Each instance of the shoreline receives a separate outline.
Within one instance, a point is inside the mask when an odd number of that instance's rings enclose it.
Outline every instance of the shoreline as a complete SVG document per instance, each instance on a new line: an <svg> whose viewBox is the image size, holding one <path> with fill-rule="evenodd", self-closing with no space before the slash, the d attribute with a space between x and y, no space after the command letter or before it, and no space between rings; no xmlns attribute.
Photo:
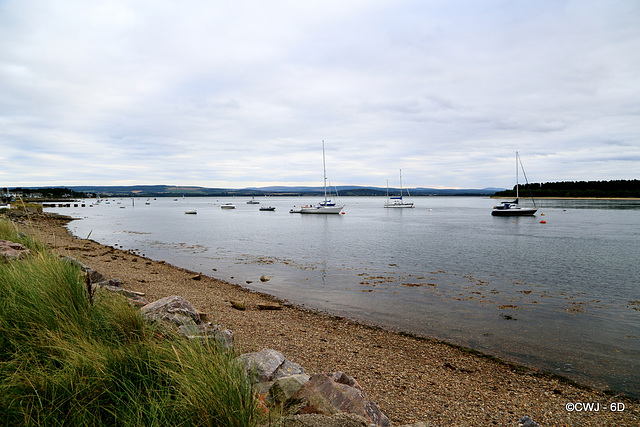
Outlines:
<svg viewBox="0 0 640 427"><path fill-rule="evenodd" d="M172 294L183 296L209 316L208 320L234 331L236 345L244 352L272 348L281 352L289 359L303 366L308 373L332 372L340 370L357 379L368 395L395 424L422 422L434 425L516 425L520 418L527 415L541 425L627 425L640 422L640 407L638 399L616 396L580 385L563 377L539 371L456 345L437 340L389 330L293 305L283 300L158 261L152 260L89 240L72 237L64 226L72 218L49 215L35 215L31 219L19 219L19 230L33 234L61 255L71 256L92 267L107 277L120 279L127 289L145 293L149 302ZM623 412L599 411L568 412L564 405L574 402L592 402L607 406L613 403L625 403ZM257 303L280 302L283 310L257 310ZM248 308L243 311L233 308L230 301L243 301Z"/></svg>

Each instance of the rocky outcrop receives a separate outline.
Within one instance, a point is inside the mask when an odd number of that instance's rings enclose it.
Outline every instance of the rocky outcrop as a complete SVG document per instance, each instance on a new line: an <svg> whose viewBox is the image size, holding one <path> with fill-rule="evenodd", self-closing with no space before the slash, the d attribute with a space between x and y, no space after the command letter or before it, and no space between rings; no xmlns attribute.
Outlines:
<svg viewBox="0 0 640 427"><path fill-rule="evenodd" d="M358 415L378 426L391 426L390 422L373 401L369 400L361 386L351 377L339 371L331 374L316 374L297 392L292 396L290 404L298 405L298 413L312 413L330 415L346 412Z"/></svg>
<svg viewBox="0 0 640 427"><path fill-rule="evenodd" d="M0 239L0 258L9 259L20 259L30 254L30 250L23 245L19 243L14 242Z"/></svg>
<svg viewBox="0 0 640 427"><path fill-rule="evenodd" d="M260 383L258 388L265 397L265 401L269 404L285 407L290 413L301 414L320 414L327 417L327 425L347 425L338 423L332 424L331 417L342 413L354 414L364 420L365 424L347 424L351 425L364 425L391 426L389 420L367 396L362 388L355 379L339 371L331 374L320 374L310 377L304 373L302 366L289 361L278 351L271 349L264 349L255 353L244 354L238 357L245 365L248 372L253 375L256 382ZM286 421L284 425L326 425L324 424L304 424L304 419L297 418ZM314 423L319 421L314 419Z"/></svg>
<svg viewBox="0 0 640 427"><path fill-rule="evenodd" d="M245 365L248 372L254 376L256 382L265 383L280 378L291 375L304 374L304 369L298 364L289 361L278 351L270 349L264 349L258 352L244 354L238 357Z"/></svg>

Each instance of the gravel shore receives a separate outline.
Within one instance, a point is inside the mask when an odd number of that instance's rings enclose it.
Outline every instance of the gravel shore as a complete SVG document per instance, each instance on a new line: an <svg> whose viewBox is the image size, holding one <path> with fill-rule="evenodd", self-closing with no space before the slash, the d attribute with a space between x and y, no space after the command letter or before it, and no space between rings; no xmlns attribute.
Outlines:
<svg viewBox="0 0 640 427"><path fill-rule="evenodd" d="M435 426L516 426L519 419L527 415L541 426L640 426L640 401L613 395L574 384L561 378L486 356L436 340L408 335L359 324L347 319L301 309L271 297L158 261L151 260L88 240L71 237L64 226L68 219L45 214L13 219L23 231L35 235L62 255L74 257L108 277L119 279L127 289L145 293L145 298L150 301L171 295L184 296L199 310L207 314L208 320L234 331L236 345L241 352L257 351L263 348L276 349L311 373L342 371L357 379L368 395L389 418L394 425L422 422ZM258 310L258 304L280 302L282 310ZM569 411L575 403L594 404L591 410ZM246 310L238 310L232 306L231 301L244 302Z"/></svg>

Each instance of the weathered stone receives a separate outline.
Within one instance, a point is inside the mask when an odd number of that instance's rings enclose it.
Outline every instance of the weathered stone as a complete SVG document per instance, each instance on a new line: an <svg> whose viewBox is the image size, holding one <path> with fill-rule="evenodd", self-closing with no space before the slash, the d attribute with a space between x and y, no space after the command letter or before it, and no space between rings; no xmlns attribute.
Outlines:
<svg viewBox="0 0 640 427"><path fill-rule="evenodd" d="M19 243L9 241L0 239L0 256L7 259L20 259L30 254L30 250L23 245Z"/></svg>
<svg viewBox="0 0 640 427"><path fill-rule="evenodd" d="M304 414L289 416L282 419L282 427L369 427L370 423L364 418L354 414L341 413L330 416L318 414Z"/></svg>
<svg viewBox="0 0 640 427"><path fill-rule="evenodd" d="M366 394L356 381L342 372L336 372L330 375L322 374L315 375L289 400L292 405L299 405L298 413L313 413L329 415L345 412L355 414L363 417L373 424L380 426L390 426L389 420L377 407L375 403L367 398Z"/></svg>
<svg viewBox="0 0 640 427"><path fill-rule="evenodd" d="M108 279L110 280L106 280L98 282L92 282L95 286L99 287L112 288L122 288L122 284L120 280L118 279Z"/></svg>
<svg viewBox="0 0 640 427"><path fill-rule="evenodd" d="M265 275L263 275L260 277L260 281L265 282L269 281L270 279L270 277Z"/></svg>
<svg viewBox="0 0 640 427"><path fill-rule="evenodd" d="M298 374L296 375L290 375L277 379L269 389L266 402L274 404L283 404L291 398L310 378L307 374Z"/></svg>
<svg viewBox="0 0 640 427"><path fill-rule="evenodd" d="M178 326L194 324L200 324L200 320L197 311L190 302L180 296L169 296L146 305L142 307L141 311L144 317L152 321L163 321L172 323Z"/></svg>
<svg viewBox="0 0 640 427"><path fill-rule="evenodd" d="M298 364L285 359L285 361L281 364L273 375L273 380L289 376L296 375L304 374L305 372L303 367Z"/></svg>
<svg viewBox="0 0 640 427"><path fill-rule="evenodd" d="M518 422L518 427L538 427L538 424L532 419L528 416L523 416Z"/></svg>
<svg viewBox="0 0 640 427"><path fill-rule="evenodd" d="M246 305L244 302L240 301L236 301L232 300L230 302L233 308L237 309L238 310L246 310Z"/></svg>
<svg viewBox="0 0 640 427"><path fill-rule="evenodd" d="M262 382L271 381L275 373L285 360L285 357L278 351L270 349L263 349L259 352L255 353L249 353L239 356L241 360L245 362L247 370L255 375L257 382Z"/></svg>
<svg viewBox="0 0 640 427"><path fill-rule="evenodd" d="M178 328L178 331L189 339L210 339L214 340L223 347L228 349L233 347L233 332L228 329L223 329L218 325L201 324L197 325L192 324L190 325L183 325Z"/></svg>
<svg viewBox="0 0 640 427"><path fill-rule="evenodd" d="M282 308L282 306L280 304L276 303L258 303L257 306L259 310L281 310Z"/></svg>

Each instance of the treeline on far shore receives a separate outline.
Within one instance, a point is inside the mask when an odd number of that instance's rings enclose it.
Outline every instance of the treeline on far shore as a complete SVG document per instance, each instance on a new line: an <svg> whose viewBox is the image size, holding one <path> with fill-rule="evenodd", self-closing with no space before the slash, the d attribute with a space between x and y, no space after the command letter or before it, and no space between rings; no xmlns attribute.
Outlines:
<svg viewBox="0 0 640 427"><path fill-rule="evenodd" d="M526 185L520 184L520 196L547 197L601 198L640 198L640 180L612 180L610 181L572 181L541 183L535 183ZM498 192L493 196L500 197L515 197L516 191L515 185L512 190L507 190Z"/></svg>

